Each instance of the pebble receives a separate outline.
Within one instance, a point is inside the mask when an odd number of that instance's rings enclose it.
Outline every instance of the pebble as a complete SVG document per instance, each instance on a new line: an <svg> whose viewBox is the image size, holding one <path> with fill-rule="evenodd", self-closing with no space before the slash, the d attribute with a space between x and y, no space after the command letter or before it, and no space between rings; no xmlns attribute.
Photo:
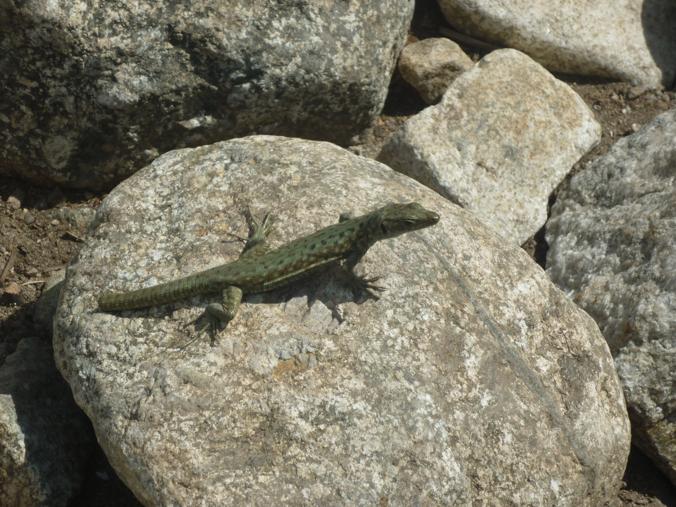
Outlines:
<svg viewBox="0 0 676 507"><path fill-rule="evenodd" d="M21 292L21 288L19 284L15 282L10 282L5 285L3 289L5 294L7 294L13 296L19 296Z"/></svg>
<svg viewBox="0 0 676 507"><path fill-rule="evenodd" d="M94 208L89 207L75 208L66 207L62 208L58 208L53 212L57 217L53 220L60 220L77 228L82 229L86 228L93 219L96 212Z"/></svg>
<svg viewBox="0 0 676 507"><path fill-rule="evenodd" d="M649 88L646 86L637 85L639 86L635 86L631 87L627 94L628 98L631 100L633 100L644 94Z"/></svg>
<svg viewBox="0 0 676 507"><path fill-rule="evenodd" d="M12 195L7 198L7 205L12 209L16 210L21 208L21 201L16 197Z"/></svg>
<svg viewBox="0 0 676 507"><path fill-rule="evenodd" d="M25 223L29 225L35 222L35 217L28 211L26 211L23 218Z"/></svg>

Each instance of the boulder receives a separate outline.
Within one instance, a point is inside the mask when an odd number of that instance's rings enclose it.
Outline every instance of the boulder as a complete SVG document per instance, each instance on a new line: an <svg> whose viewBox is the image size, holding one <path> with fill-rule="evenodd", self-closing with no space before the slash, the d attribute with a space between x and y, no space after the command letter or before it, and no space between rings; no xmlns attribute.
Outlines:
<svg viewBox="0 0 676 507"><path fill-rule="evenodd" d="M650 87L673 86L676 75L676 38L673 33L676 22L676 4L671 0L615 0L554 2L547 0L514 0L507 2L500 0L437 0L448 22L459 29L478 38L523 51L552 71L628 81L632 83Z"/></svg>
<svg viewBox="0 0 676 507"><path fill-rule="evenodd" d="M573 177L568 188L559 193L547 226L547 271L553 280L596 320L612 351L627 401L635 443L676 483L676 108L662 114L636 133L617 142L607 154L591 163L587 168Z"/></svg>
<svg viewBox="0 0 676 507"><path fill-rule="evenodd" d="M39 339L31 337L20 340L17 348L0 366L0 505L22 507L45 506L66 506L82 484L87 460L93 449L93 437L89 423L74 403L67 385L56 370L50 346Z"/></svg>
<svg viewBox="0 0 676 507"><path fill-rule="evenodd" d="M138 0L49 2L29 0L20 2L0 2L0 124L0 174L20 177L40 183L93 189L108 188L170 149L213 142L253 132L295 135L344 143L370 125L383 106L392 73L412 17L413 0L374 0L355 2L284 2L237 0L218 2L204 0L181 2Z"/></svg>
<svg viewBox="0 0 676 507"><path fill-rule="evenodd" d="M500 50L489 54L453 82L438 105L427 108L408 120L383 148L377 158L396 170L412 177L438 192L453 202L473 211L486 223L513 243L520 244L536 233L546 221L549 196L570 170L576 161L600 140L601 128L584 102L569 86L555 78L541 66L522 53L514 50Z"/></svg>

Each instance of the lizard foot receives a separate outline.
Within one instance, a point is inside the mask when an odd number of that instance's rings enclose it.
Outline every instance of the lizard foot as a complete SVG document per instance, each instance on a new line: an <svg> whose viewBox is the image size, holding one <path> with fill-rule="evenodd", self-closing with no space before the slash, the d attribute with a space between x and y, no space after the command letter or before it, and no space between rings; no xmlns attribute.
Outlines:
<svg viewBox="0 0 676 507"><path fill-rule="evenodd" d="M222 306L214 303L215 308L210 310L208 306L204 312L195 319L184 325L182 329L187 335L189 333L188 328L192 327L196 333L194 337L190 339L184 344L177 348L181 351L186 349L191 345L206 334L208 335L212 346L218 343L218 333L224 329L228 322L220 318L222 313Z"/></svg>
<svg viewBox="0 0 676 507"><path fill-rule="evenodd" d="M252 214L248 207L245 212L245 217L250 231L249 234L249 239L258 242L264 239L272 232L273 226L273 217L271 213L266 213L260 223Z"/></svg>
<svg viewBox="0 0 676 507"><path fill-rule="evenodd" d="M356 275L355 275L353 284L353 288L367 295L369 299L379 300L380 296L377 294L383 292L387 289L375 283L382 278L380 276L372 277L368 278Z"/></svg>

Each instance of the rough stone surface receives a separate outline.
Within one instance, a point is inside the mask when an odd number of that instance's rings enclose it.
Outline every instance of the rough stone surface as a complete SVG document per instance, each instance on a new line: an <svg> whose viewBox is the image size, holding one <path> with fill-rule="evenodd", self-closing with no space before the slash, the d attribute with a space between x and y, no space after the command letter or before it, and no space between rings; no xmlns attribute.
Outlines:
<svg viewBox="0 0 676 507"><path fill-rule="evenodd" d="M408 120L384 147L377 158L395 169L416 179L456 203L473 211L486 223L509 240L520 244L534 234L546 221L548 196L569 171L575 162L600 139L601 130L592 113L577 94L528 57L514 50L499 50L488 55L454 81L438 105L429 107Z"/></svg>
<svg viewBox="0 0 676 507"><path fill-rule="evenodd" d="M0 367L0 505L22 507L67 505L69 500L80 487L87 458L93 447L93 436L89 425L82 413L75 405L67 385L56 370L50 347L38 338L26 338L20 341L15 352L9 356Z"/></svg>
<svg viewBox="0 0 676 507"><path fill-rule="evenodd" d="M654 121L635 134L620 140L606 155L572 178L569 189L559 194L547 226L548 255L547 270L553 280L596 320L613 353L632 419L635 442L656 461L676 485L676 108L657 117Z"/></svg>
<svg viewBox="0 0 676 507"><path fill-rule="evenodd" d="M542 0L437 0L450 24L474 36L523 51L553 71L625 80L633 83L655 87L673 85L676 77L676 3L672 0L577 0L562 2Z"/></svg>
<svg viewBox="0 0 676 507"><path fill-rule="evenodd" d="M446 38L430 38L407 45L402 51L398 64L398 68L403 78L417 90L422 98L429 104L437 103L450 84L458 75L472 67L474 63L463 51L458 44Z"/></svg>
<svg viewBox="0 0 676 507"><path fill-rule="evenodd" d="M0 3L0 172L38 181L87 188L110 187L164 152L177 147L194 146L251 133L273 133L345 142L369 125L382 108L394 66L408 30L413 10L413 0L369 0L353 2L247 0L182 2L139 0L78 0L63 2L28 1Z"/></svg>
<svg viewBox="0 0 676 507"><path fill-rule="evenodd" d="M628 455L629 425L622 394L607 346L594 322L559 291L525 253L498 238L470 214L413 181L372 160L359 157L331 144L261 136L168 153L117 187L100 206L91 237L68 272L54 324L57 363L92 422L112 465L140 499L148 505L267 505L272 497L280 505L468 504L599 505L616 492ZM255 216L271 210L277 217L271 247L336 222L341 211L363 213L390 201L416 200L441 214L440 224L374 245L358 266L358 271L380 279L387 290L379 301L357 299L336 270L269 295L249 297L212 347L191 325L214 295L150 310L110 314L95 311L95 299L102 290L132 289L174 278L236 259L242 246L232 235L245 236L246 228L238 209L248 205Z"/></svg>
<svg viewBox="0 0 676 507"><path fill-rule="evenodd" d="M36 303L34 308L33 319L35 323L45 330L48 334L51 333L53 318L57 305L59 296L65 276L65 269L59 269L52 274L45 283L40 297Z"/></svg>

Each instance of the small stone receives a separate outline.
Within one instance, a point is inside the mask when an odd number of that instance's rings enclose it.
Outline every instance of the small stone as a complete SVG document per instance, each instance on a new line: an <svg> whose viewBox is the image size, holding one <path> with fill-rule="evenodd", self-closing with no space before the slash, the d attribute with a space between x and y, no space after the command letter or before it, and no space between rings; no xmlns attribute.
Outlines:
<svg viewBox="0 0 676 507"><path fill-rule="evenodd" d="M68 224L79 229L83 229L87 227L95 215L95 209L91 207L79 207L77 208L63 207L54 210L55 220Z"/></svg>
<svg viewBox="0 0 676 507"><path fill-rule="evenodd" d="M627 94L627 97L631 100L633 100L639 97L645 93L649 88L648 86L644 85L635 85L630 88Z"/></svg>
<svg viewBox="0 0 676 507"><path fill-rule="evenodd" d="M60 223L58 219L54 219L49 223L53 226L58 226Z"/></svg>
<svg viewBox="0 0 676 507"><path fill-rule="evenodd" d="M462 50L456 43L446 38L430 38L407 45L402 51L398 67L403 78L417 90L425 102L429 104L437 103L454 79L463 72L473 67L474 63Z"/></svg>
<svg viewBox="0 0 676 507"><path fill-rule="evenodd" d="M35 218L32 213L31 213L28 211L26 211L23 218L25 223L29 225L35 222Z"/></svg>
<svg viewBox="0 0 676 507"><path fill-rule="evenodd" d="M4 293L15 297L20 295L21 293L21 288L19 284L15 282L10 282L5 285L3 289Z"/></svg>
<svg viewBox="0 0 676 507"><path fill-rule="evenodd" d="M12 195L7 198L7 204L10 209L12 209L17 210L21 208L21 201L16 197Z"/></svg>

